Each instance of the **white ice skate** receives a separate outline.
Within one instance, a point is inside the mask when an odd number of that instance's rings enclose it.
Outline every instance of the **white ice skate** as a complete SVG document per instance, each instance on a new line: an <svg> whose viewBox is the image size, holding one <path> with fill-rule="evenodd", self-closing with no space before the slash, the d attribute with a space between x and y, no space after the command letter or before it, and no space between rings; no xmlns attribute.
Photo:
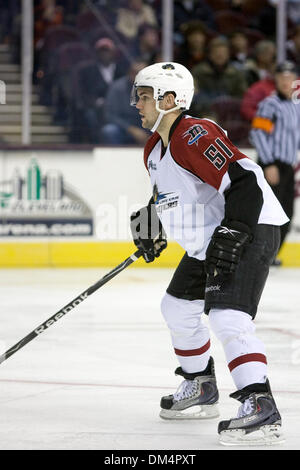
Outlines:
<svg viewBox="0 0 300 470"><path fill-rule="evenodd" d="M281 444L285 441L281 428L281 417L278 411L269 386L268 380L265 384L254 384L232 394L230 396L237 399L242 402L238 412L237 418L226 421L220 421L218 431L220 435L220 443L224 445L245 446L261 446Z"/></svg>
<svg viewBox="0 0 300 470"><path fill-rule="evenodd" d="M219 417L218 402L218 391L214 372L213 359L210 358L208 366L205 371L192 374L185 373L181 368L176 369L175 374L183 376L185 379L174 394L162 397L160 405L161 407L160 417L164 419L209 419Z"/></svg>

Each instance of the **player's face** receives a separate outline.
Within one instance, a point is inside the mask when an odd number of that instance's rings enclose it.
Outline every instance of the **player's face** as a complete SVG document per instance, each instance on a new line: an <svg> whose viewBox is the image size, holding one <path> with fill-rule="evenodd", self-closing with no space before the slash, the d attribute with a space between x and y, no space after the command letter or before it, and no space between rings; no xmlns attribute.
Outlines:
<svg viewBox="0 0 300 470"><path fill-rule="evenodd" d="M156 103L153 97L153 89L145 87L140 87L137 91L138 99L138 103L137 101L136 107L139 111L141 117L142 123L142 127L146 129L152 129L157 119L158 115L156 108Z"/></svg>
<svg viewBox="0 0 300 470"><path fill-rule="evenodd" d="M292 73L278 73L276 76L276 83L278 91L284 95L285 97L290 98L294 90L293 85L293 84L297 77L296 74Z"/></svg>

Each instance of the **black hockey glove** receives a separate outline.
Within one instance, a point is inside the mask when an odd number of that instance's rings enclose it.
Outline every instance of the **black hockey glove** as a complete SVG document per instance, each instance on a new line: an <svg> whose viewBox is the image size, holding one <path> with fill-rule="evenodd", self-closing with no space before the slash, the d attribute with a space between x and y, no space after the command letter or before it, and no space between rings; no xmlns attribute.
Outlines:
<svg viewBox="0 0 300 470"><path fill-rule="evenodd" d="M238 222L232 222L232 223L216 227L209 244L206 253L205 267L208 275L229 275L234 273L239 262L245 245L251 240L250 230L246 225Z"/></svg>
<svg viewBox="0 0 300 470"><path fill-rule="evenodd" d="M142 250L143 254L143 257L147 263L153 262L167 246L167 239L161 223L157 215L154 204L148 203L148 205L142 208L137 212L131 214L130 223L133 240L138 249Z"/></svg>

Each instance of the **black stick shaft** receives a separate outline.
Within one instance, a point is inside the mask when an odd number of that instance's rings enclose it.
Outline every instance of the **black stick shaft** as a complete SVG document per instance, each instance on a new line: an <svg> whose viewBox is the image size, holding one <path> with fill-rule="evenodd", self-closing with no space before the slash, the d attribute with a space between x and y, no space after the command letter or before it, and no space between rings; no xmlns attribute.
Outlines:
<svg viewBox="0 0 300 470"><path fill-rule="evenodd" d="M79 295L39 326L20 341L9 349L4 353L0 357L0 364L3 362L23 347L46 330L78 305L83 302L86 298L92 294L126 268L138 259L142 254L138 249L137 251L116 267L102 278Z"/></svg>

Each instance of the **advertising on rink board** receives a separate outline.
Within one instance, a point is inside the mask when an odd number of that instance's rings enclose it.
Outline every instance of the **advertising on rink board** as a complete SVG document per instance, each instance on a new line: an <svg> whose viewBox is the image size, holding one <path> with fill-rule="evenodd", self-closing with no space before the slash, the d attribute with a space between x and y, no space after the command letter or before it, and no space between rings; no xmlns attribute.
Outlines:
<svg viewBox="0 0 300 470"><path fill-rule="evenodd" d="M89 236L93 235L93 214L91 209L77 190L68 184L67 175L55 167L51 169L44 171L41 163L38 158L29 158L25 170L17 165L11 173L0 179L0 237L22 237L26 236L33 237L41 237Z"/></svg>

